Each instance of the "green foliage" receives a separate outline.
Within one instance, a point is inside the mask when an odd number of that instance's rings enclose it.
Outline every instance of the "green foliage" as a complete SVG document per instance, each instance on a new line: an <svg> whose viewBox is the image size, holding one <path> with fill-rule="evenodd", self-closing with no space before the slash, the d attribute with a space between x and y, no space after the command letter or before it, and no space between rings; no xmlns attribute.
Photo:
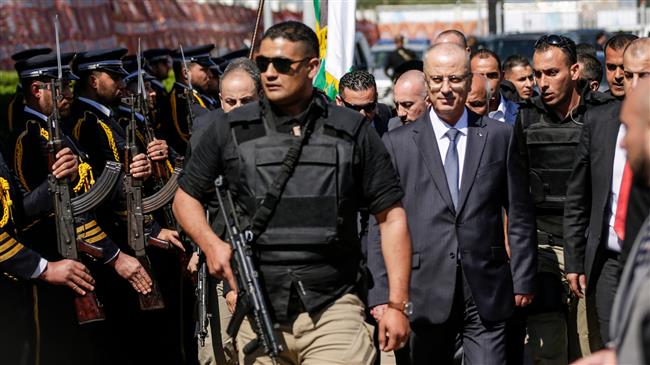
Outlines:
<svg viewBox="0 0 650 365"><path fill-rule="evenodd" d="M11 94L15 93L16 88L17 83L18 85L18 74L14 71L0 71L0 95Z"/></svg>

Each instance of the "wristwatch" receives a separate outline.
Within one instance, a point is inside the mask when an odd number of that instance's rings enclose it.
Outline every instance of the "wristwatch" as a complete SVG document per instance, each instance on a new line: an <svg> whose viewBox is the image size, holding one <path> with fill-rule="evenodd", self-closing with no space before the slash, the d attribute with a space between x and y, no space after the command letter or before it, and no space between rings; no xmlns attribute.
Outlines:
<svg viewBox="0 0 650 365"><path fill-rule="evenodd" d="M391 308L395 309L403 313L408 317L408 316L412 315L413 311L413 303L410 301L405 301L401 302L388 302L388 307Z"/></svg>

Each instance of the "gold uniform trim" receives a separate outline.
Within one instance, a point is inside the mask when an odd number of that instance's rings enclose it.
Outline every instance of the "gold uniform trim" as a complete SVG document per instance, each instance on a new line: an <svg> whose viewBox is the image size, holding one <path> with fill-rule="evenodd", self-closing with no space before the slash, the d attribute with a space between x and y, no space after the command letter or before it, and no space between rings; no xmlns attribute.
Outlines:
<svg viewBox="0 0 650 365"><path fill-rule="evenodd" d="M21 244L12 239L10 242L12 242L16 243L14 247L10 250L0 256L0 262L3 262L13 257L14 256L24 248L25 247Z"/></svg>

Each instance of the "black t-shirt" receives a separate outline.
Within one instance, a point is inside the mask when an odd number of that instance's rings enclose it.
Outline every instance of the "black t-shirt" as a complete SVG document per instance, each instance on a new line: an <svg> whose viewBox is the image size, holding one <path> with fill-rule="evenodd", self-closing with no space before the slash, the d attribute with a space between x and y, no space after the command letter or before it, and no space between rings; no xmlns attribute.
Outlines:
<svg viewBox="0 0 650 365"><path fill-rule="evenodd" d="M288 323L299 313L305 310L313 314L332 303L343 294L353 291L358 278L360 254L342 258L334 252L324 252L322 262L299 265L263 262L259 268L264 286L271 300L277 322ZM214 195L214 179L219 175L226 176L231 185L236 184L239 177L237 151L226 114L219 114L203 132L199 144L192 150L192 157L179 179L179 187L196 199L203 202L209 201ZM363 123L352 141L355 145L355 171L359 172L360 191L363 195L362 204L369 208L370 213L376 214L388 208L402 199L403 192L387 151L376 132L372 130L370 123ZM316 117L315 126L322 125L328 115L328 108L340 108L330 103L321 95L314 93L314 97L307 110L299 115L294 117L283 115L266 100L261 100L259 105L244 106L240 108L259 108L265 119L274 125L279 133L290 133L293 126L300 123L305 113L314 113ZM242 127L237 130L237 139L239 143L261 137L265 134L264 128Z"/></svg>

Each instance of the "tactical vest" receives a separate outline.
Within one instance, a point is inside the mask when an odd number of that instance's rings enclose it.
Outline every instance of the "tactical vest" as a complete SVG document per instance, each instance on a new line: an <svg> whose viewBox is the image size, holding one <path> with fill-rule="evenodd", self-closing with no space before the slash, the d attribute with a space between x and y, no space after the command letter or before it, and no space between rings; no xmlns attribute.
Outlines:
<svg viewBox="0 0 650 365"><path fill-rule="evenodd" d="M529 177L532 197L537 208L548 209L562 213L566 196L567 183L574 165L576 149L579 141L583 123L571 121L560 123L550 121L546 114L532 113L528 110L522 110L521 118L527 145L529 165Z"/></svg>
<svg viewBox="0 0 650 365"><path fill-rule="evenodd" d="M355 146L353 141L364 120L344 109L330 106L326 122L316 123L310 137L304 146L293 174L289 179L279 202L265 230L256 240L261 249L277 249L281 246L288 251L319 250L334 244L358 244L358 236L356 218L360 198L359 189L361 182L353 170ZM233 130L239 162L238 200L243 204L248 216L252 218L270 186L275 181L286 154L295 137L287 133L278 133L272 123L262 117L261 107L249 108L246 114L257 115L257 123L263 125L264 132L262 136L244 141L237 140L237 133ZM229 116L231 128L243 121L235 115L242 113L231 112Z"/></svg>

